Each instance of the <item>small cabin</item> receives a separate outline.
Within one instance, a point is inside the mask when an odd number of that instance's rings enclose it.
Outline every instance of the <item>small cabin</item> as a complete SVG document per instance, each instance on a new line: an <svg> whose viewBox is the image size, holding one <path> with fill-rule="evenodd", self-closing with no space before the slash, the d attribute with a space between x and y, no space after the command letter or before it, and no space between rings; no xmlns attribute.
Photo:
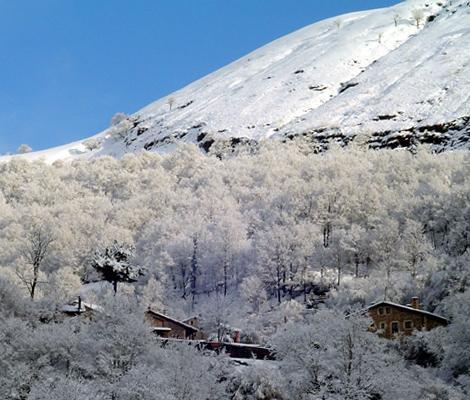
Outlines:
<svg viewBox="0 0 470 400"><path fill-rule="evenodd" d="M200 338L201 334L199 329L195 326L189 324L170 317L150 308L146 311L146 320L152 327L154 333L161 337L166 338L180 339L195 340Z"/></svg>
<svg viewBox="0 0 470 400"><path fill-rule="evenodd" d="M82 316L86 318L91 320L96 312L101 312L102 308L94 304L89 303L82 301L80 295L77 299L62 306L60 311L67 317L73 317Z"/></svg>
<svg viewBox="0 0 470 400"><path fill-rule="evenodd" d="M430 330L440 326L447 326L448 320L441 316L421 309L419 298L413 297L411 305L403 305L386 301L379 302L368 307L368 312L373 321L373 325L371 327L371 331L377 332L382 336L390 339L400 335L409 336L416 330Z"/></svg>

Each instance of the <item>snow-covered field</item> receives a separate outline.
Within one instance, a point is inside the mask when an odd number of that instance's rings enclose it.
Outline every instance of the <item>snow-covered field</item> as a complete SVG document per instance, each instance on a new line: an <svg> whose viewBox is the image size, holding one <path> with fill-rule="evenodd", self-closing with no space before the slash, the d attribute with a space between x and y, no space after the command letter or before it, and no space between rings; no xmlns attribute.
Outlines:
<svg viewBox="0 0 470 400"><path fill-rule="evenodd" d="M125 153L145 150L168 152L179 142L196 143L207 150L215 140L238 138L253 140L290 137L301 134L314 136L321 142L333 137L340 141L359 135L366 135L374 145L391 147L411 145L416 139L435 145L440 149L466 148L470 142L470 100L470 6L468 0L441 1L408 0L393 7L344 15L317 23L279 39L165 98L158 100L134 114L126 126L125 138L116 139L109 130L96 135L102 147L90 151L80 142L24 156L30 159L43 158L47 161L104 155L120 156Z"/></svg>

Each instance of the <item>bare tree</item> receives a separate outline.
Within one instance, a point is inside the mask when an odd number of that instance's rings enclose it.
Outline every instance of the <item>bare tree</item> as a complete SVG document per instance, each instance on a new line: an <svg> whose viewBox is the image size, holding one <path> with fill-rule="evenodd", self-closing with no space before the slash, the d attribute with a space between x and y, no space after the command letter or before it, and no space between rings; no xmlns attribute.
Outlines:
<svg viewBox="0 0 470 400"><path fill-rule="evenodd" d="M170 111L171 111L175 102L175 99L173 97L169 97L171 98L168 98L167 103L169 107Z"/></svg>
<svg viewBox="0 0 470 400"><path fill-rule="evenodd" d="M191 310L193 310L195 306L195 302L197 285L197 276L201 273L199 272L198 251L198 237L197 232L193 237L193 253L191 259L190 285L191 295Z"/></svg>
<svg viewBox="0 0 470 400"><path fill-rule="evenodd" d="M420 28L420 24L421 22L424 18L424 11L421 9L414 9L412 12L412 17L413 19L416 23L417 28Z"/></svg>
<svg viewBox="0 0 470 400"><path fill-rule="evenodd" d="M31 299L34 299L36 292L37 286L40 282L39 277L40 270L45 259L50 249L50 246L54 240L52 233L42 225L34 225L27 234L25 243L21 251L23 257L27 264L31 266L32 270L28 269L31 274L21 271L17 271L17 275L26 287L30 295Z"/></svg>
<svg viewBox="0 0 470 400"><path fill-rule="evenodd" d="M398 27L398 24L400 19L400 15L398 14L394 14L393 18L394 20L395 27Z"/></svg>

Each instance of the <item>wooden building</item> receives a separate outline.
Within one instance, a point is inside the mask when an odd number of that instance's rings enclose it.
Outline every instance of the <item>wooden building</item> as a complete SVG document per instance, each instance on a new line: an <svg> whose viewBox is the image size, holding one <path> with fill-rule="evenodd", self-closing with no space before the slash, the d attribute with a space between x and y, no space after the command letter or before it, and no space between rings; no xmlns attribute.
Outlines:
<svg viewBox="0 0 470 400"><path fill-rule="evenodd" d="M196 316L191 317L183 320L181 321L186 324L194 327L199 329L199 318Z"/></svg>
<svg viewBox="0 0 470 400"><path fill-rule="evenodd" d="M425 311L421 309L419 299L415 296L410 305L401 305L393 302L383 301L374 304L368 308L368 312L373 321L371 328L372 331L377 332L382 336L386 338L391 338L402 335L410 335L416 330L430 330L439 326L445 326L448 322L446 318L430 312Z"/></svg>
<svg viewBox="0 0 470 400"><path fill-rule="evenodd" d="M252 359L271 360L275 360L275 356L273 352L268 348L257 344L233 343L209 342L204 341L199 343L199 347L203 350L208 350L213 351L217 353L225 353L228 357L232 358L241 359Z"/></svg>
<svg viewBox="0 0 470 400"><path fill-rule="evenodd" d="M68 303L62 306L61 311L64 316L68 317L72 317L81 316L87 319L92 319L95 313L102 311L102 308L96 305L82 301L80 295L76 300Z"/></svg>
<svg viewBox="0 0 470 400"><path fill-rule="evenodd" d="M146 311L146 320L152 327L154 333L161 337L166 338L184 339L191 340L202 339L202 335L199 329L195 326L175 319L150 308Z"/></svg>

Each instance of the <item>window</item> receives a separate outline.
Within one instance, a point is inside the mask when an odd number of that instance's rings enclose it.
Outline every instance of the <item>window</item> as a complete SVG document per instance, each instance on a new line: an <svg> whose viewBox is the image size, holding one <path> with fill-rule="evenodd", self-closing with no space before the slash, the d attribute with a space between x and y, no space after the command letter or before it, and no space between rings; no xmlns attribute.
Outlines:
<svg viewBox="0 0 470 400"><path fill-rule="evenodd" d="M386 323L384 322L380 322L379 326L380 328L380 330L385 331L386 327Z"/></svg>
<svg viewBox="0 0 470 400"><path fill-rule="evenodd" d="M387 314L391 314L391 308L389 307L385 307L385 313Z"/></svg>
<svg viewBox="0 0 470 400"><path fill-rule="evenodd" d="M384 308L383 307L379 307L378 311L379 315L384 315Z"/></svg>
<svg viewBox="0 0 470 400"><path fill-rule="evenodd" d="M391 323L391 332L392 336L393 334L397 334L399 331L399 323L395 321Z"/></svg>
<svg viewBox="0 0 470 400"><path fill-rule="evenodd" d="M405 320L407 321L404 321L404 329L407 330L412 330L413 328L413 321L409 320Z"/></svg>

